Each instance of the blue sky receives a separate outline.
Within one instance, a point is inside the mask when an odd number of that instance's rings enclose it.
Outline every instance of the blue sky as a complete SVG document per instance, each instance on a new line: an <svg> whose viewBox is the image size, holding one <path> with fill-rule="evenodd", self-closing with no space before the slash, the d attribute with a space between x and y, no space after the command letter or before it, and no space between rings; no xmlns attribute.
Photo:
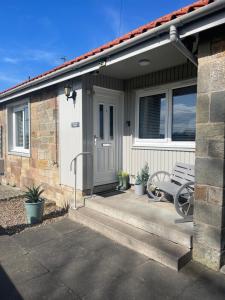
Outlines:
<svg viewBox="0 0 225 300"><path fill-rule="evenodd" d="M26 0L13 0L7 1L1 1L0 20L0 90L3 90L20 82L52 68L57 65L62 63L61 57L66 57L68 60L86 52L129 31L154 19L193 2L192 0L126 0L122 0L121 26L120 23L120 14L121 0L54 0L40 0L36 1Z"/></svg>

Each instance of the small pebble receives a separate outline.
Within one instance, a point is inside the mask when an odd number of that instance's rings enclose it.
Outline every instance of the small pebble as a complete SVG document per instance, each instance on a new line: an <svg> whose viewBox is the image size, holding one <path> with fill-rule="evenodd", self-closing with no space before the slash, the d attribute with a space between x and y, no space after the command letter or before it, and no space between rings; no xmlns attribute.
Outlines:
<svg viewBox="0 0 225 300"><path fill-rule="evenodd" d="M28 225L26 219L24 203L25 199L23 198L16 198L14 199L6 200L0 202L0 234L6 234L10 235L21 232L26 229L30 229L35 226L36 227L42 226L56 221L63 218L67 215L67 210L54 206L45 207L44 211L43 222L40 224Z"/></svg>

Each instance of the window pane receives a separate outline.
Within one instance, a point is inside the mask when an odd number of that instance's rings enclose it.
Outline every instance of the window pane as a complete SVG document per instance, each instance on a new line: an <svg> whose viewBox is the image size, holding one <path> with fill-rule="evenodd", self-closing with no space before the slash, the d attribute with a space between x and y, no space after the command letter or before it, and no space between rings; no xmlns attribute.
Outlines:
<svg viewBox="0 0 225 300"><path fill-rule="evenodd" d="M164 94L158 94L160 95L155 95L151 96L143 97L140 98L139 110L139 138L148 139L164 139L165 137L165 124L167 108L166 95Z"/></svg>
<svg viewBox="0 0 225 300"><path fill-rule="evenodd" d="M28 107L27 105L24 109L24 147L25 149L29 149L29 118Z"/></svg>
<svg viewBox="0 0 225 300"><path fill-rule="evenodd" d="M16 112L15 113L15 130L16 132L15 131L16 137L16 147L23 147L23 111L18 111Z"/></svg>
<svg viewBox="0 0 225 300"><path fill-rule="evenodd" d="M173 90L173 112L172 135L172 141L195 141L195 137L196 115L196 94L197 88L195 85L190 87L186 87Z"/></svg>
<svg viewBox="0 0 225 300"><path fill-rule="evenodd" d="M103 104L100 104L99 107L99 135L101 139L104 139L104 108Z"/></svg>
<svg viewBox="0 0 225 300"><path fill-rule="evenodd" d="M114 107L112 106L110 106L110 112L109 121L110 125L109 123L110 127L110 138L113 139L114 135Z"/></svg>

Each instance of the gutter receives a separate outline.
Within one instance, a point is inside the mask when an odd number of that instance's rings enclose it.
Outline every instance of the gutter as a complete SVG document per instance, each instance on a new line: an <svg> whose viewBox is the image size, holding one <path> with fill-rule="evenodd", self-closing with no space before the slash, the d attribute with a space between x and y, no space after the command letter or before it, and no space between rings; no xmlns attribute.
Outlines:
<svg viewBox="0 0 225 300"><path fill-rule="evenodd" d="M184 45L179 36L178 33L176 26L172 25L170 27L170 40L171 42L174 46L179 51L188 59L197 67L198 66L198 62L197 59L188 48Z"/></svg>
<svg viewBox="0 0 225 300"><path fill-rule="evenodd" d="M75 63L66 67L62 69L49 74L45 76L17 87L4 93L5 94L0 95L1 102L5 101L18 96L16 93L20 91L24 90L29 87L32 87L45 81L50 80L56 77L64 74L70 71L78 71L78 74L73 74L73 78L98 69L101 67L101 61L105 59L116 52L123 50L123 49L136 44L140 42L145 41L151 37L155 37L163 33L167 32L169 27L173 25L177 27L182 26L187 22L191 22L195 20L200 17L206 16L211 13L218 11L220 9L225 7L225 0L216 0L216 1L197 10L189 13L183 16L168 22L130 39L112 48L104 50L102 53L95 54L94 56L89 57L83 61ZM94 62L98 63L96 66L86 70L85 72L80 72L78 68L84 67L88 67L90 63ZM24 91L24 94L28 93L30 91ZM42 86L39 86L38 89L42 89ZM67 79L62 79L61 82L66 80ZM54 81L51 85L55 84Z"/></svg>

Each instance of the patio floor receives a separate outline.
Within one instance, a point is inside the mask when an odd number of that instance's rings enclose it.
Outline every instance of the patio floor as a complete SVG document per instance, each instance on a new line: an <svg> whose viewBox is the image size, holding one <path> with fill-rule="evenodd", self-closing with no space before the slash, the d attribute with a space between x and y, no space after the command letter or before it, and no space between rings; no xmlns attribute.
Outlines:
<svg viewBox="0 0 225 300"><path fill-rule="evenodd" d="M55 223L23 232L13 236L0 236L0 259L1 263L0 276L0 283L1 299L92 299L115 299L119 300L134 299L188 299L199 300L224 299L225 291L225 275L207 269L198 264L192 262L185 266L179 273L150 260L145 257L117 244L95 232L74 222L65 219Z"/></svg>

